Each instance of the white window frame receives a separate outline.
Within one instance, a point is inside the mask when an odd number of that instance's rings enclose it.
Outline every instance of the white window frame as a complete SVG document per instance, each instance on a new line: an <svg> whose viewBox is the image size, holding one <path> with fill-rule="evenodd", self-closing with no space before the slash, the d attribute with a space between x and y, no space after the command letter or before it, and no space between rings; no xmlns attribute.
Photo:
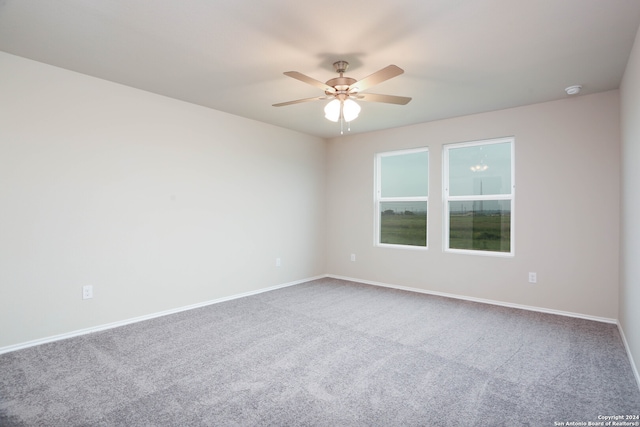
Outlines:
<svg viewBox="0 0 640 427"><path fill-rule="evenodd" d="M485 256L512 257L515 255L515 137L503 137L499 138L449 144L443 145L443 217L444 221L443 238L443 248L444 252L463 254L468 254ZM507 142L511 144L511 162L510 166L511 178L511 194L456 196L450 196L449 191L449 182L450 178L449 169L449 153L450 149L505 143ZM511 212L510 217L510 252L490 251L486 250L466 249L460 249L450 248L449 240L450 228L450 214L449 210L450 202L461 201L495 201L498 200L510 201Z"/></svg>
<svg viewBox="0 0 640 427"><path fill-rule="evenodd" d="M431 184L430 171L431 156L428 147L415 148L398 150L376 153L374 169L375 173L374 204L374 246L382 247L408 249L411 250L427 250L429 245L429 188ZM427 196L413 197L382 197L381 188L382 181L381 164L381 158L399 155L403 155L421 152L426 152L428 156L427 167L428 183L427 192ZM413 201L422 201L426 202L427 208L427 217L425 246L421 246L401 244L392 244L380 242L381 232L381 217L380 204L384 202L410 202Z"/></svg>

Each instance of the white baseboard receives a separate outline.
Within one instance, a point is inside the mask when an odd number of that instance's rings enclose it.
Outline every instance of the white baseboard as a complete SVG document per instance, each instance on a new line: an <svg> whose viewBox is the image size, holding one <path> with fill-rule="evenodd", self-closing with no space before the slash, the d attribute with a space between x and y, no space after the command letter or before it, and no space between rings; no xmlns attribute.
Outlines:
<svg viewBox="0 0 640 427"><path fill-rule="evenodd" d="M334 275L326 275L328 277L355 282L377 286L402 290L432 295L445 297L475 302L500 306L519 309L557 315L584 319L613 324L618 324L617 319L607 318L557 310L540 307L523 305L466 296L426 290L417 288L393 285L385 283L359 279Z"/></svg>
<svg viewBox="0 0 640 427"><path fill-rule="evenodd" d="M159 317L177 313L219 303L283 288L326 277L326 275L321 275L313 277L277 285L270 287L207 301L154 313L88 328L77 330L62 334L42 338L4 347L0 347L0 354L14 351L43 344L110 329Z"/></svg>
<svg viewBox="0 0 640 427"><path fill-rule="evenodd" d="M637 368L637 366L634 360L623 329L619 321L617 323L619 331L627 353L637 384L640 390L640 374Z"/></svg>

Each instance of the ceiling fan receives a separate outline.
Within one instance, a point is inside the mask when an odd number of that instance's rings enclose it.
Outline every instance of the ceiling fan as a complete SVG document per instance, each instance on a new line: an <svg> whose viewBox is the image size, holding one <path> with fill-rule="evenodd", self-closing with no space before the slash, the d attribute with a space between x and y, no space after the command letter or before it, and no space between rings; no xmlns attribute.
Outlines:
<svg viewBox="0 0 640 427"><path fill-rule="evenodd" d="M331 79L324 83L296 71L288 71L283 74L324 90L325 96L301 99L274 104L273 107L278 107L312 101L332 99L325 107L325 118L335 122L342 119L349 122L357 118L361 108L354 100L406 105L412 98L398 96L367 93L360 93L371 87L404 73L402 69L394 65L390 65L358 81L350 77L345 77L344 74L350 63L341 60L333 63L334 69L340 76Z"/></svg>

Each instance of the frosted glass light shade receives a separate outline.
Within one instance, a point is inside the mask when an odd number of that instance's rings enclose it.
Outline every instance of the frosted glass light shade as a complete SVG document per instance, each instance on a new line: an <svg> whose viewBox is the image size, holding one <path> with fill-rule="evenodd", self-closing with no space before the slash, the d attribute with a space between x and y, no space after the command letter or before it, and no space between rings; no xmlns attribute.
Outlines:
<svg viewBox="0 0 640 427"><path fill-rule="evenodd" d="M344 101L343 108L343 115L345 122L349 122L357 118L360 111L361 111L361 107L353 100L348 99Z"/></svg>
<svg viewBox="0 0 640 427"><path fill-rule="evenodd" d="M331 121L336 122L339 120L341 111L341 103L338 99L334 99L327 104L324 109L325 113L325 118Z"/></svg>

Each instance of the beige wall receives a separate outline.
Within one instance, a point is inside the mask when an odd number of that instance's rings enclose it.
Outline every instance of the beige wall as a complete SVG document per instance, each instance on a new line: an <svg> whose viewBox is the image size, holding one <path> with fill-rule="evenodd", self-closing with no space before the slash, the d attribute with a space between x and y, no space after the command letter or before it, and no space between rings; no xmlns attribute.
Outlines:
<svg viewBox="0 0 640 427"><path fill-rule="evenodd" d="M366 134L358 134L330 140L327 153L327 188L328 272L333 275L451 294L568 312L615 320L618 315L620 167L619 96L617 90L552 102L428 123ZM442 148L444 144L512 135L515 137L516 196L515 201L515 257L509 258L442 253ZM429 249L425 251L374 247L373 242L373 200L374 156L377 152L423 146L430 147ZM537 272L539 282L534 285L528 283L528 272ZM356 262L350 262L350 253L356 254Z"/></svg>
<svg viewBox="0 0 640 427"><path fill-rule="evenodd" d="M324 250L324 186L325 144L324 140L200 107L9 55L0 52L0 323L0 348L37 339L308 278L325 273ZM81 299L81 286L93 284L95 297L85 302ZM282 257L282 267L275 268L275 257Z"/></svg>
<svg viewBox="0 0 640 427"><path fill-rule="evenodd" d="M640 170L638 166L640 162L640 31L639 29L621 86L622 169L622 239L621 250L622 254L620 298L620 323L624 331L629 348L636 365L636 375L640 385L640 376L638 376L638 363L640 363L640 221Z"/></svg>

